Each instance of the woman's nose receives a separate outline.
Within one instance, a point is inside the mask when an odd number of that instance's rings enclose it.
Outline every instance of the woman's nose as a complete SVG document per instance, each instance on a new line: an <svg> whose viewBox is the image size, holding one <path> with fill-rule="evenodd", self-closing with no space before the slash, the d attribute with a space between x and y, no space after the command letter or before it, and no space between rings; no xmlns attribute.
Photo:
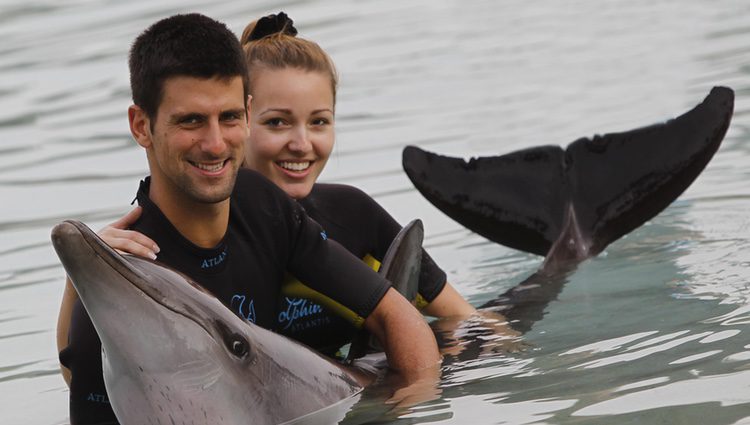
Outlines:
<svg viewBox="0 0 750 425"><path fill-rule="evenodd" d="M307 153L312 150L312 146L307 129L303 126L298 126L292 131L290 135L290 139L287 145L289 150L293 152L303 153Z"/></svg>

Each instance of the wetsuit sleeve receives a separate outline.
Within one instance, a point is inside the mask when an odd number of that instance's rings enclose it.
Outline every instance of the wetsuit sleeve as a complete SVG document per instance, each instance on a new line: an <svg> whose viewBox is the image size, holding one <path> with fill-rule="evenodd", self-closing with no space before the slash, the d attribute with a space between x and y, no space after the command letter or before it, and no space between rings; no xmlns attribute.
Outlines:
<svg viewBox="0 0 750 425"><path fill-rule="evenodd" d="M60 362L71 371L71 378L69 398L70 421L72 425L97 424L119 424L111 407L107 396L102 372L101 343L91 321L80 300L76 300L72 312L69 336L69 344L60 354Z"/></svg>
<svg viewBox="0 0 750 425"><path fill-rule="evenodd" d="M290 254L287 266L288 271L308 286L314 292L306 292L290 295L311 298L322 303L357 326L362 326L363 322L375 308L390 286L388 282L339 244L328 238L320 225L309 217L297 202L292 201L289 206L294 224L290 242Z"/></svg>
<svg viewBox="0 0 750 425"><path fill-rule="evenodd" d="M316 301L357 326L361 326L383 297L390 284L342 246L328 237L321 226L308 216L304 208L268 179L254 171L241 169L232 195L233 203L237 209L236 220L245 220L253 234L246 236L256 238L256 245L267 252L268 261L277 262L276 266L294 276L303 283L298 286L302 294L284 289L284 296L306 298ZM274 284L282 285L280 281Z"/></svg>
<svg viewBox="0 0 750 425"><path fill-rule="evenodd" d="M375 226L372 237L376 242L376 249L373 255L378 261L382 261L388 249L402 227L384 208L368 195L358 189L354 189L359 195L360 210L369 214L370 220ZM428 303L432 302L442 291L447 281L446 273L437 265L423 248L418 291L420 296Z"/></svg>

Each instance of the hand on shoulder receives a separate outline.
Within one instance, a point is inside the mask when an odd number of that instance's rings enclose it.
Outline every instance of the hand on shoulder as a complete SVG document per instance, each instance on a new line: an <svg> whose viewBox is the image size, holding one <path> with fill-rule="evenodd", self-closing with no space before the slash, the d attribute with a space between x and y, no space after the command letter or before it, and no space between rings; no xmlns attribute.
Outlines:
<svg viewBox="0 0 750 425"><path fill-rule="evenodd" d="M140 216L142 212L142 208L138 205L124 216L114 222L109 224L100 230L97 234L107 244L120 252L139 256L155 260L160 250L158 246L153 240L139 232L132 230L128 230L137 220Z"/></svg>

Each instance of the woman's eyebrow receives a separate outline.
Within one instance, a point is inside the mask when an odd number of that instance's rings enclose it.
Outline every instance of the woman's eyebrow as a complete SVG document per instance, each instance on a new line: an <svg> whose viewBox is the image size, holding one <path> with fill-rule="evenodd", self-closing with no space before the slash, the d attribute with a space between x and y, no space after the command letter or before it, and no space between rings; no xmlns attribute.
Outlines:
<svg viewBox="0 0 750 425"><path fill-rule="evenodd" d="M274 112L277 113L282 113L284 114L291 115L291 111L290 109L278 108L269 108L258 114L261 116L265 114Z"/></svg>

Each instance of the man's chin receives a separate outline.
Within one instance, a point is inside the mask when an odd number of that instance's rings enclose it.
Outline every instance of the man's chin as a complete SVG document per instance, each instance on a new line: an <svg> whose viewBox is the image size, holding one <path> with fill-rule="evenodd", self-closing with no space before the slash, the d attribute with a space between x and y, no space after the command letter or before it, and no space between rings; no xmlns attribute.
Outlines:
<svg viewBox="0 0 750 425"><path fill-rule="evenodd" d="M230 182L224 181L209 185L205 183L199 184L192 184L184 189L195 202L205 204L215 204L228 200L232 194L235 182L235 177Z"/></svg>

